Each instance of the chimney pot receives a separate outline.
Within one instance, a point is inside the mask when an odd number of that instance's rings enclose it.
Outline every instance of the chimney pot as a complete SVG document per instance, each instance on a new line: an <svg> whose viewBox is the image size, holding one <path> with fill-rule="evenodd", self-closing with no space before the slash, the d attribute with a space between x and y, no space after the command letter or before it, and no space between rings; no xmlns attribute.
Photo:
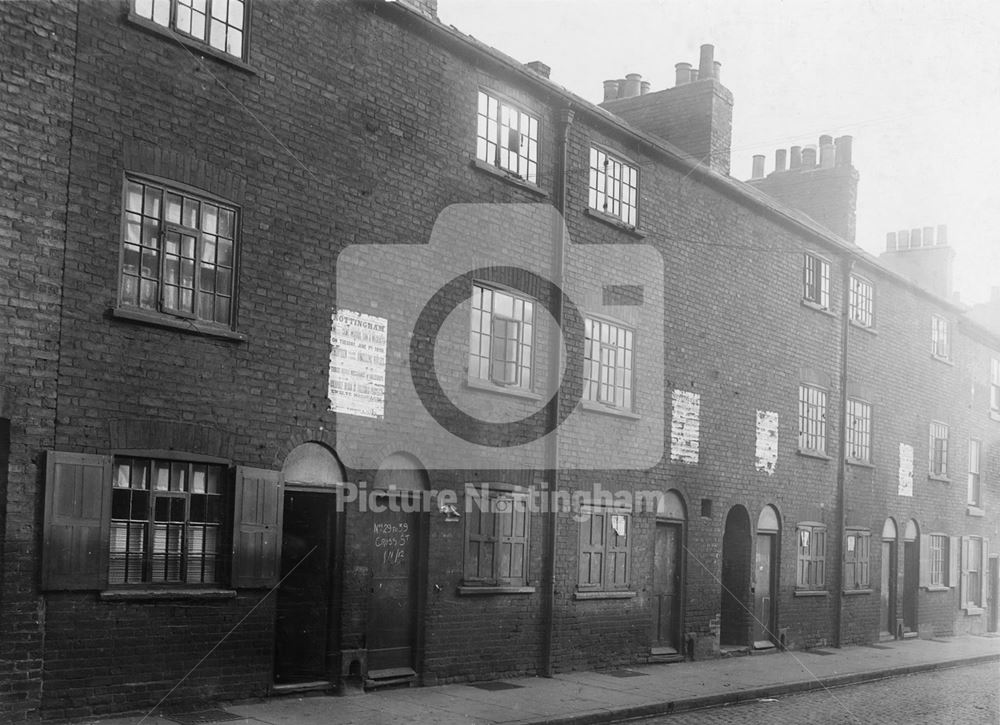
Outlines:
<svg viewBox="0 0 1000 725"><path fill-rule="evenodd" d="M902 229L898 231L897 235L898 241L898 248L901 250L907 249L910 247L909 240L909 230Z"/></svg>
<svg viewBox="0 0 1000 725"><path fill-rule="evenodd" d="M612 100L617 99L619 95L619 84L618 80L612 79L603 81L604 93L604 101L606 102Z"/></svg>
<svg viewBox="0 0 1000 725"><path fill-rule="evenodd" d="M714 73L714 46L710 44L703 44L700 48L700 57L698 71L698 79L708 79L713 77Z"/></svg>
<svg viewBox="0 0 1000 725"><path fill-rule="evenodd" d="M801 146L792 146L790 150L790 164L789 168L793 170L801 168L802 164L802 150Z"/></svg>
<svg viewBox="0 0 1000 725"><path fill-rule="evenodd" d="M623 98L627 97L626 94L626 79L621 77L618 81L618 86L619 98Z"/></svg>
<svg viewBox="0 0 1000 725"><path fill-rule="evenodd" d="M817 148L813 145L807 145L802 151L802 165L807 168L816 166L817 156Z"/></svg>
<svg viewBox="0 0 1000 725"><path fill-rule="evenodd" d="M941 246L945 246L948 244L947 237L947 225L939 225L937 228L937 245Z"/></svg>
<svg viewBox="0 0 1000 725"><path fill-rule="evenodd" d="M934 227L924 227L922 231L923 246L934 246Z"/></svg>
<svg viewBox="0 0 1000 725"><path fill-rule="evenodd" d="M852 146L853 138L849 135L845 135L837 138L835 142L836 148L836 166L852 166Z"/></svg>
<svg viewBox="0 0 1000 725"><path fill-rule="evenodd" d="M691 70L692 72L691 64L686 62L675 63L675 71L676 75L675 84L677 86L684 85L691 82Z"/></svg>
<svg viewBox="0 0 1000 725"><path fill-rule="evenodd" d="M551 67L541 61L536 60L526 64L526 67L537 74L547 79L550 77Z"/></svg>
<svg viewBox="0 0 1000 725"><path fill-rule="evenodd" d="M623 97L630 98L640 95L641 85L641 74L635 73L631 73L626 75L625 85Z"/></svg>
<svg viewBox="0 0 1000 725"><path fill-rule="evenodd" d="M915 228L910 230L910 248L918 248L922 246L921 235L921 228Z"/></svg>
<svg viewBox="0 0 1000 725"><path fill-rule="evenodd" d="M765 161L765 156L761 154L753 155L752 162L752 179L759 179L764 177Z"/></svg>
<svg viewBox="0 0 1000 725"><path fill-rule="evenodd" d="M721 81L721 65L722 65L720 61L714 61L713 72L713 76L716 81Z"/></svg>
<svg viewBox="0 0 1000 725"><path fill-rule="evenodd" d="M887 251L892 251L896 250L897 246L897 236L895 232L888 232L886 236L886 247Z"/></svg>
<svg viewBox="0 0 1000 725"><path fill-rule="evenodd" d="M819 140L820 144L820 164L821 168L832 168L835 164L835 149L832 136L826 135L822 135Z"/></svg>
<svg viewBox="0 0 1000 725"><path fill-rule="evenodd" d="M645 95L650 91L651 87L651 82L644 79L641 83L640 91L640 95Z"/></svg>
<svg viewBox="0 0 1000 725"><path fill-rule="evenodd" d="M786 167L786 159L787 151L784 149L777 149L775 155L775 172L781 172L785 171Z"/></svg>

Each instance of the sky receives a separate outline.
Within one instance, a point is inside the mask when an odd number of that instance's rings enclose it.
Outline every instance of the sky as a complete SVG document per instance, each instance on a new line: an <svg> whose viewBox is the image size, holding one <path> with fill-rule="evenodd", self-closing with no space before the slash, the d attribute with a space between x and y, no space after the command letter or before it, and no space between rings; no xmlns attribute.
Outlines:
<svg viewBox="0 0 1000 725"><path fill-rule="evenodd" d="M854 136L853 161L860 174L856 243L875 255L885 250L886 232L947 224L949 244L955 249L955 289L965 305L988 301L991 288L1000 286L1000 4L993 0L655 0L439 0L439 19L523 62L539 60L552 67L551 79L592 103L603 100L602 81L640 72L654 91L674 86L674 63L698 63L701 44L713 43L723 82L734 94L731 176L749 179L753 154L765 154L767 174L774 169L774 150L817 143L821 134Z"/></svg>

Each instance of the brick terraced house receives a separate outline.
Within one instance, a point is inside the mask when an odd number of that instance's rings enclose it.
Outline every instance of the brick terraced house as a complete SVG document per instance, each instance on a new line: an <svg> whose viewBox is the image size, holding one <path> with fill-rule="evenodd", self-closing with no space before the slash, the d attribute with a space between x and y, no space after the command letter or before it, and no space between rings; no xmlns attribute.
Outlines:
<svg viewBox="0 0 1000 725"><path fill-rule="evenodd" d="M930 229L893 233L879 259L854 245L857 175L848 136L778 152L770 175L759 158L748 183L729 178L732 104L709 45L696 65L677 63L675 87L655 91L637 75L607 82L597 106L550 82L544 63L521 64L436 20L434 0L32 0L0 3L3 36L0 367L0 720L12 722L65 718L307 689L471 681L772 650L996 630L1000 487L1000 337L949 299L947 237Z"/></svg>

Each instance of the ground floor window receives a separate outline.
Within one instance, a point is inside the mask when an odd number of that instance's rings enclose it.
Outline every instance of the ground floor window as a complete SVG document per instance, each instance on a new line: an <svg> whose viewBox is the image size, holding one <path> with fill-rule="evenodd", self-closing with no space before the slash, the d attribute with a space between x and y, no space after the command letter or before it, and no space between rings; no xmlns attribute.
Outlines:
<svg viewBox="0 0 1000 725"><path fill-rule="evenodd" d="M529 548L529 520L526 494L512 491L499 491L470 488L466 490L470 500L467 508L464 583L468 585L523 586L527 583L527 560Z"/></svg>
<svg viewBox="0 0 1000 725"><path fill-rule="evenodd" d="M587 505L580 510L579 549L579 566L578 589L582 591L605 591L626 590L629 586L629 562L632 519L630 511L619 508Z"/></svg>
<svg viewBox="0 0 1000 725"><path fill-rule="evenodd" d="M844 589L849 590L866 589L870 588L870 546L871 536L868 530L850 530L846 532L844 554Z"/></svg>
<svg viewBox="0 0 1000 725"><path fill-rule="evenodd" d="M826 526L822 524L807 522L797 524L797 565L796 588L804 590L821 590L825 589Z"/></svg>

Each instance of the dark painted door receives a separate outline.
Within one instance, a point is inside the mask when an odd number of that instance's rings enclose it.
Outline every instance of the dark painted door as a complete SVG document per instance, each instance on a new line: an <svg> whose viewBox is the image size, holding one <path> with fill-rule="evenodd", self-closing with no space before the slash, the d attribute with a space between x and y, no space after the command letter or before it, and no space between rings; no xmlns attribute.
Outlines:
<svg viewBox="0 0 1000 725"><path fill-rule="evenodd" d="M277 594L275 665L275 682L279 684L328 680L329 617L332 588L333 495L329 493L286 491L284 497L281 582Z"/></svg>
<svg viewBox="0 0 1000 725"><path fill-rule="evenodd" d="M655 532L653 586L654 628L654 647L678 650L679 646L681 568L680 546L681 540L681 525L657 521Z"/></svg>
<svg viewBox="0 0 1000 725"><path fill-rule="evenodd" d="M896 546L895 542L882 541L882 550L880 580L880 615L882 632L895 636L896 632L895 593L895 560Z"/></svg>
<svg viewBox="0 0 1000 725"><path fill-rule="evenodd" d="M414 668L414 649L416 636L418 559L417 554L419 514L389 510L373 515L372 543L373 575L369 606L369 619L367 643L369 671L393 668Z"/></svg>
<svg viewBox="0 0 1000 725"><path fill-rule="evenodd" d="M919 565L919 545L917 541L904 541L903 562L902 611L904 628L909 631L917 632L918 627L918 609Z"/></svg>
<svg viewBox="0 0 1000 725"><path fill-rule="evenodd" d="M721 610L720 645L746 647L750 636L749 620L752 603L750 598L751 560L751 535L749 517L743 507L733 507L727 516L722 546Z"/></svg>
<svg viewBox="0 0 1000 725"><path fill-rule="evenodd" d="M755 646L759 648L769 646L774 643L774 634L773 583L775 571L774 562L774 534L758 534L757 538L754 587L754 610L753 637Z"/></svg>
<svg viewBox="0 0 1000 725"><path fill-rule="evenodd" d="M996 632L1000 626L1000 559L992 556L989 561L988 626L987 628L989 632Z"/></svg>

